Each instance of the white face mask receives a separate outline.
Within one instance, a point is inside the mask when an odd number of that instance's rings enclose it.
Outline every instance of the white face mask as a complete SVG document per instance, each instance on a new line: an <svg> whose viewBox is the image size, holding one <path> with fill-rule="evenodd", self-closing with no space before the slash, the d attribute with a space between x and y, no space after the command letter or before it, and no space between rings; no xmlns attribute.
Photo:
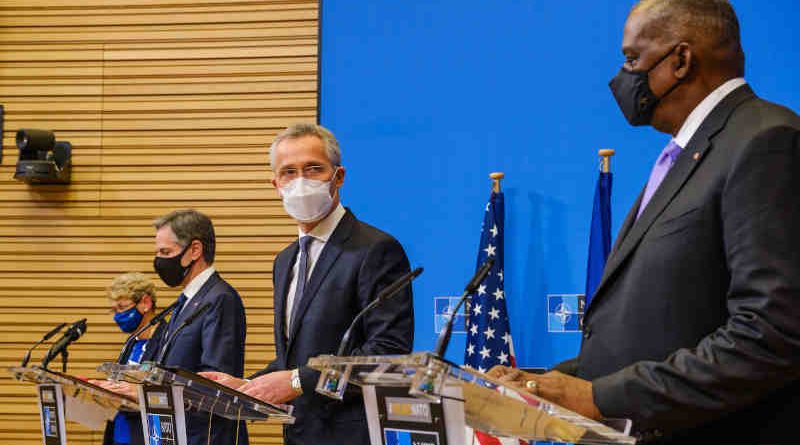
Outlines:
<svg viewBox="0 0 800 445"><path fill-rule="evenodd" d="M281 193L285 210L292 218L300 222L306 223L315 222L323 218L329 211L333 205L333 198L331 195L331 189L339 168L336 169L330 181L324 181L308 179L301 177L295 179L290 182L281 189Z"/></svg>

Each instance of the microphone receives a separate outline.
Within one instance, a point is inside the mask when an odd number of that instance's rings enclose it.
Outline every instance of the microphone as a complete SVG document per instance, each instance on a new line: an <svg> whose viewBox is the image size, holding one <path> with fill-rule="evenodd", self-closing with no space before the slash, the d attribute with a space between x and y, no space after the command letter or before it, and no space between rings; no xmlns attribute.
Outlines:
<svg viewBox="0 0 800 445"><path fill-rule="evenodd" d="M348 328L345 332L340 343L336 356L343 356L349 344L351 335L354 328L364 315L378 305L394 296L401 290L411 283L411 282L424 271L422 267L418 267L404 275L391 284L380 291L375 299L366 306L356 315Z"/></svg>
<svg viewBox="0 0 800 445"><path fill-rule="evenodd" d="M166 340L158 357L154 363L161 364L172 345L172 344L178 333L191 324L201 315L211 308L212 303L208 302L196 310L182 322Z"/></svg>
<svg viewBox="0 0 800 445"><path fill-rule="evenodd" d="M495 259L490 257L485 261L465 287L464 291L455 309L451 314L444 329L440 332L434 352L436 356L443 358L449 342L452 332L455 316L458 312L461 306L469 295L473 294L477 288L489 273L494 264Z"/></svg>
<svg viewBox="0 0 800 445"><path fill-rule="evenodd" d="M156 315L144 326L133 333L127 338L121 351L118 357L117 363L122 363L122 361L129 353L135 339L137 339L140 334L153 326L159 323L171 312L176 308L178 302L176 300L174 303Z"/></svg>
<svg viewBox="0 0 800 445"><path fill-rule="evenodd" d="M490 271L494 264L495 259L490 257L484 263L475 274L470 281L465 287L464 294L470 294L474 293L482 281L483 281Z"/></svg>
<svg viewBox="0 0 800 445"><path fill-rule="evenodd" d="M41 367L46 369L48 364L59 354L66 354L68 346L73 342L79 339L86 331L86 317L73 323L59 340L51 347L42 361Z"/></svg>
<svg viewBox="0 0 800 445"><path fill-rule="evenodd" d="M29 361L32 351L44 342L50 339L56 334L61 331L62 328L66 326L66 323L61 323L44 335L42 339L38 341L29 349L27 351L21 363L20 367L25 367Z"/></svg>

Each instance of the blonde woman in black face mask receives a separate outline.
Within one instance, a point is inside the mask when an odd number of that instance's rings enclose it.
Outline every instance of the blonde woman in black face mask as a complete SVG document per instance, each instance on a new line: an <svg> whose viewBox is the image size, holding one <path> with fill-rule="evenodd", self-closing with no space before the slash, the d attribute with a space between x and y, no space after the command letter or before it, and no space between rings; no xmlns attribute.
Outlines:
<svg viewBox="0 0 800 445"><path fill-rule="evenodd" d="M156 302L155 285L143 274L136 272L130 272L119 276L114 279L107 291L110 307L109 313L123 333L129 334L133 333L147 325L156 313ZM139 413L119 412L113 420L109 422L105 431L103 445L144 445L142 425ZM120 363L129 364L138 364L147 348L148 342L158 325L140 333L127 352L120 359ZM122 382L115 382L104 380L92 382L112 391L136 397L135 386Z"/></svg>

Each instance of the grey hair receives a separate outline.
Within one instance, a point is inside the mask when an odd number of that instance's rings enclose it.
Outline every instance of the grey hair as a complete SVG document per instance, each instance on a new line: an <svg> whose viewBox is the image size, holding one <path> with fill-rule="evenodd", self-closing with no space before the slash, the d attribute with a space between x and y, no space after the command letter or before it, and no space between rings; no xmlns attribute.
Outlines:
<svg viewBox="0 0 800 445"><path fill-rule="evenodd" d="M691 43L707 43L712 54L717 54L721 51L719 63L733 63L740 75L744 75L744 52L741 46L740 29L738 18L729 0L641 0L632 8L632 12L646 12L648 20L648 37L661 40L684 41Z"/></svg>
<svg viewBox="0 0 800 445"><path fill-rule="evenodd" d="M215 255L215 233L213 224L209 217L193 208L173 211L157 219L153 222L153 226L158 230L165 226L169 226L177 238L177 242L183 249L187 246L195 239L200 241L203 246L203 256L206 263L210 265L213 264Z"/></svg>
<svg viewBox="0 0 800 445"><path fill-rule="evenodd" d="M271 144L269 156L270 164L274 169L275 165L275 148L282 142L287 139L294 139L306 136L314 136L318 138L323 142L328 159L333 166L341 166L341 153L338 141L331 131L320 125L309 123L297 123L290 126L279 133Z"/></svg>

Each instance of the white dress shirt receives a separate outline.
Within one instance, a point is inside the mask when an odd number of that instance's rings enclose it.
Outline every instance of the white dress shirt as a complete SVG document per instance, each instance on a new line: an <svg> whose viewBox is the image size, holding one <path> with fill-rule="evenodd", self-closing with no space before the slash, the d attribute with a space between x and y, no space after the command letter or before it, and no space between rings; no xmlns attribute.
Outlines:
<svg viewBox="0 0 800 445"><path fill-rule="evenodd" d="M675 142L682 148L685 148L700 126L716 106L728 95L734 90L747 83L742 77L728 80L713 91L701 101L689 115L674 138Z"/></svg>
<svg viewBox="0 0 800 445"><path fill-rule="evenodd" d="M340 202L336 208L315 227L309 233L305 233L298 228L298 237L311 236L312 240L308 248L308 270L306 274L306 283L310 278L318 259L323 249L346 212ZM287 295L285 318L285 328L287 336L291 320L291 316L295 299L295 293L297 285L300 258L301 252L299 252L292 268L292 277Z"/></svg>
<svg viewBox="0 0 800 445"><path fill-rule="evenodd" d="M200 273L187 284L182 293L186 296L186 301L183 307L184 308L188 305L190 301L199 291L202 287L207 281L215 272L215 268L211 266L206 269Z"/></svg>

